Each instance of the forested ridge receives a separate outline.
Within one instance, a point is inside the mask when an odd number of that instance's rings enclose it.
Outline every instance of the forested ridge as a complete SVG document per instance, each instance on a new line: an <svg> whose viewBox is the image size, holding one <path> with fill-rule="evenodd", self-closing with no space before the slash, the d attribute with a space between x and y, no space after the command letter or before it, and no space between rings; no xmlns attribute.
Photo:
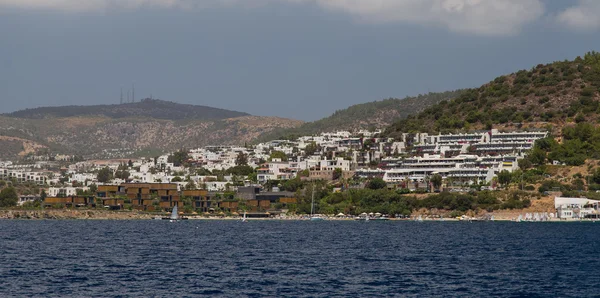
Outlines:
<svg viewBox="0 0 600 298"><path fill-rule="evenodd" d="M522 128L524 124L528 127L546 127L550 124L560 130L563 126L576 122L585 122L598 123L600 110L599 92L600 86L600 54L596 52L589 52L582 57L578 57L572 61L560 61L544 65L540 64L529 70L522 70L509 75L501 76L478 88L464 90L456 99L442 101L429 107L423 111L398 121L386 129L386 136L398 136L402 133L415 132L445 133L478 129L488 129L494 126Z"/></svg>
<svg viewBox="0 0 600 298"><path fill-rule="evenodd" d="M331 116L312 122L308 122L298 127L289 129L282 129L271 132L262 136L258 141L266 141L274 139L288 139L300 136L316 134L323 132L330 132L338 130L373 129L386 127L396 121L423 110L432 105L444 100L448 100L456 97L460 95L462 90L451 91L438 93L431 93L400 99L396 98L392 98L354 105L347 108L334 112Z"/></svg>

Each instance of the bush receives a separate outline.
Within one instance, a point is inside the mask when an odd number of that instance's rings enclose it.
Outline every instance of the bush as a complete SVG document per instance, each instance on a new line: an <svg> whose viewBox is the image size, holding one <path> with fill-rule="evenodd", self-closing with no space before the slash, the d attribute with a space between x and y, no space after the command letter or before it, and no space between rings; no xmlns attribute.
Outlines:
<svg viewBox="0 0 600 298"><path fill-rule="evenodd" d="M373 178L372 180L368 182L367 187L367 188L375 190L378 189L382 189L387 187L387 183L381 178Z"/></svg>
<svg viewBox="0 0 600 298"><path fill-rule="evenodd" d="M595 88L591 87L586 87L585 89L584 87L580 93L581 97L582 96L590 97L593 96L595 92Z"/></svg>

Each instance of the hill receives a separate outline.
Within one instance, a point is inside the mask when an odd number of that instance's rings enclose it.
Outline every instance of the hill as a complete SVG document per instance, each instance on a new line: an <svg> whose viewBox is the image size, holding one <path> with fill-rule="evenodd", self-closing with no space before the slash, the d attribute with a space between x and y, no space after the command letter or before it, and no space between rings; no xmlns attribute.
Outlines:
<svg viewBox="0 0 600 298"><path fill-rule="evenodd" d="M403 99L391 98L379 101L375 101L351 106L343 110L339 110L330 116L317 121L305 123L301 126L289 129L279 129L262 136L259 140L285 139L298 136L316 134L322 132L341 130L372 129L379 128L385 128L399 119L403 119L412 114L418 113L426 108L442 101L458 97L463 92L461 90L438 93L431 93L414 97L407 97Z"/></svg>
<svg viewBox="0 0 600 298"><path fill-rule="evenodd" d="M0 116L0 145L4 150L0 154L0 158L13 159L38 153L82 155L89 158L99 158L129 156L139 154L145 155L174 150L184 147L195 148L210 145L242 145L247 142L252 142L259 136L279 128L291 128L301 125L302 121L273 117L259 117L243 113L201 106L185 105L159 100L143 100L142 102L119 105L77 106L30 109Z"/></svg>
<svg viewBox="0 0 600 298"><path fill-rule="evenodd" d="M572 61L561 61L544 65L540 64L529 70L522 70L505 76L501 76L478 88L466 90L454 100L441 101L419 113L397 122L386 129L385 136L399 137L401 133L421 132L442 133L473 129L505 128L510 127L517 128L552 127L559 131L569 123L580 122L598 123L600 108L599 92L600 82L600 53L589 52L583 58L578 57Z"/></svg>
<svg viewBox="0 0 600 298"><path fill-rule="evenodd" d="M126 118L137 117L170 120L193 119L222 119L246 116L250 114L205 106L184 104L154 99L143 99L140 102L110 105L74 106L48 107L43 107L31 109L27 109L7 114L5 116L30 119L42 119L72 117L95 116L114 118Z"/></svg>

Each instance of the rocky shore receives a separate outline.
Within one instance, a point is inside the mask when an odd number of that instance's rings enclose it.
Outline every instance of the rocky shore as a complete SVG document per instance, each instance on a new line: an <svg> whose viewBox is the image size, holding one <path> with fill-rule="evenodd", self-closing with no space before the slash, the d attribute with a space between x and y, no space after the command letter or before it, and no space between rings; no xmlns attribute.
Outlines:
<svg viewBox="0 0 600 298"><path fill-rule="evenodd" d="M134 211L121 211L91 210L49 209L45 210L0 210L0 219L92 219L117 220L140 219L151 219L152 215L145 213Z"/></svg>

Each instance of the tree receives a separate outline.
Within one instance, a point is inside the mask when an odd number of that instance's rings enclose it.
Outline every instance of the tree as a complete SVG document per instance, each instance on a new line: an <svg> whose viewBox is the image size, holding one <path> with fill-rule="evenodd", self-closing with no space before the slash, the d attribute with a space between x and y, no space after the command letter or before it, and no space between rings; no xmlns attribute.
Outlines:
<svg viewBox="0 0 600 298"><path fill-rule="evenodd" d="M189 156L187 150L182 149L173 153L172 155L169 155L167 161L174 164L174 166L180 166L188 162Z"/></svg>
<svg viewBox="0 0 600 298"><path fill-rule="evenodd" d="M115 177L121 179L126 180L130 177L130 173L128 171L124 170L119 170L121 171L116 171L114 175Z"/></svg>
<svg viewBox="0 0 600 298"><path fill-rule="evenodd" d="M314 141L306 145L306 146L304 150L306 156L310 156L314 154L318 149L318 145Z"/></svg>
<svg viewBox="0 0 600 298"><path fill-rule="evenodd" d="M510 172L506 170L502 170L498 175L498 181L501 185L505 186L509 184L511 182L512 178L512 176Z"/></svg>
<svg viewBox="0 0 600 298"><path fill-rule="evenodd" d="M257 173L255 172L253 172L248 175L248 180L252 181L253 182L257 182Z"/></svg>
<svg viewBox="0 0 600 298"><path fill-rule="evenodd" d="M363 149L366 150L370 150L373 145L374 145L374 141L372 139L368 139L363 141Z"/></svg>
<svg viewBox="0 0 600 298"><path fill-rule="evenodd" d="M188 190L194 190L196 189L196 185L193 180L189 180L189 182L185 185L185 189Z"/></svg>
<svg viewBox="0 0 600 298"><path fill-rule="evenodd" d="M518 164L520 169L524 171L532 167L533 165L533 164L529 159L525 158L523 159L518 160Z"/></svg>
<svg viewBox="0 0 600 298"><path fill-rule="evenodd" d="M437 190L439 189L442 184L442 182L443 180L441 175L437 174L434 174L430 179L431 183L432 183L434 188Z"/></svg>
<svg viewBox="0 0 600 298"><path fill-rule="evenodd" d="M377 177L378 178L374 178L367 184L367 188L375 190L378 189L382 189L387 187L387 183L381 178Z"/></svg>
<svg viewBox="0 0 600 298"><path fill-rule="evenodd" d="M280 151L273 151L270 155L270 160L277 159L281 159L281 161L287 161L288 159L287 155L284 152Z"/></svg>
<svg viewBox="0 0 600 298"><path fill-rule="evenodd" d="M202 176L208 176L212 175L212 172L211 171L204 168L201 168L196 170L196 174Z"/></svg>
<svg viewBox="0 0 600 298"><path fill-rule="evenodd" d="M239 152L236 158L235 162L236 166L246 166L248 163L248 158L247 154L243 153L244 152Z"/></svg>
<svg viewBox="0 0 600 298"><path fill-rule="evenodd" d="M96 193L98 188L96 184L92 183L93 184L89 185L89 190L94 196Z"/></svg>
<svg viewBox="0 0 600 298"><path fill-rule="evenodd" d="M9 207L16 206L18 202L18 195L14 187L10 187L4 188L0 193L0 207Z"/></svg>
<svg viewBox="0 0 600 298"><path fill-rule="evenodd" d="M42 188L40 195L40 200L43 202L47 196L47 194L45 190L43 189Z"/></svg>
<svg viewBox="0 0 600 298"><path fill-rule="evenodd" d="M241 176L246 176L255 171L254 168L251 167L246 165L240 165L227 169L227 171L226 172L230 174Z"/></svg>
<svg viewBox="0 0 600 298"><path fill-rule="evenodd" d="M341 168L335 168L335 170L333 172L333 180L337 180L341 178L342 177L342 173L343 173Z"/></svg>
<svg viewBox="0 0 600 298"><path fill-rule="evenodd" d="M529 160L532 164L537 165L544 165L546 162L546 152L540 148L538 147L534 147L534 148L530 153L528 157Z"/></svg>
<svg viewBox="0 0 600 298"><path fill-rule="evenodd" d="M182 182L183 180L181 177L177 176L176 176L170 180L172 181L170 182Z"/></svg>
<svg viewBox="0 0 600 298"><path fill-rule="evenodd" d="M110 168L106 167L100 170L99 171L97 175L97 180L102 183L106 183L112 179L112 172Z"/></svg>

